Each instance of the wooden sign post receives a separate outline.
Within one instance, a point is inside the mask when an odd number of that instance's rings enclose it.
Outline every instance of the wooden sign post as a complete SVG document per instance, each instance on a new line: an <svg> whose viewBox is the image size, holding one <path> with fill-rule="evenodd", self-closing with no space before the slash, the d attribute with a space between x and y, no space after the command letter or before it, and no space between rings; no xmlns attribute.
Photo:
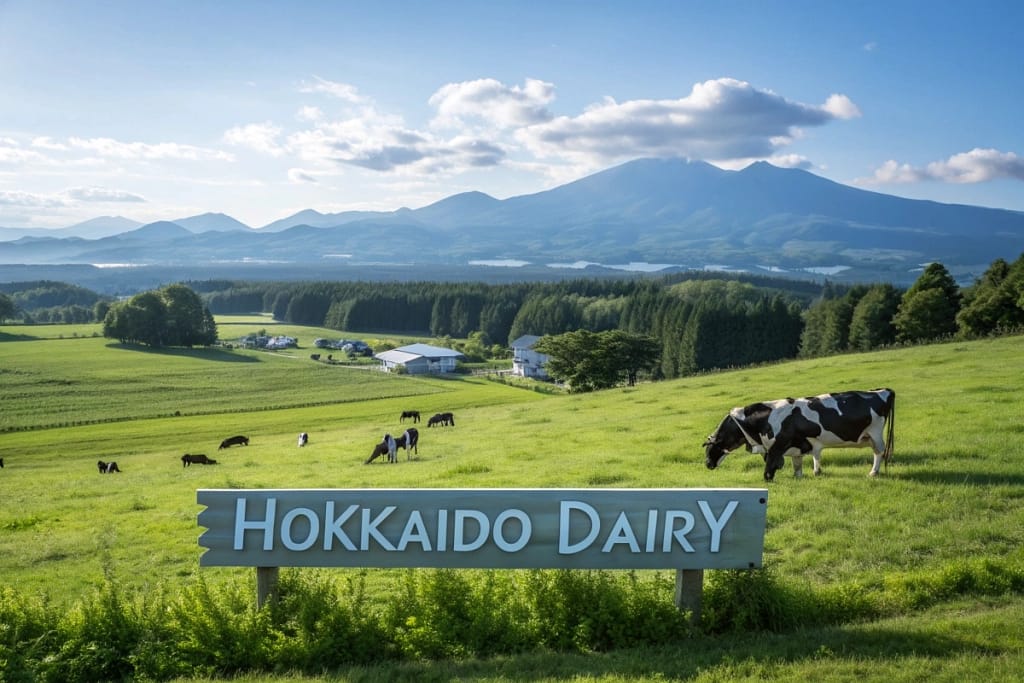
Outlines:
<svg viewBox="0 0 1024 683"><path fill-rule="evenodd" d="M198 541L206 549L199 566L252 566L257 568L257 603L262 606L273 594L279 567L405 567L440 568L677 569L675 604L699 619L704 569L757 568L761 566L766 522L767 489L294 489L250 490L197 490L197 502L207 507L198 516L199 525L207 528Z"/></svg>

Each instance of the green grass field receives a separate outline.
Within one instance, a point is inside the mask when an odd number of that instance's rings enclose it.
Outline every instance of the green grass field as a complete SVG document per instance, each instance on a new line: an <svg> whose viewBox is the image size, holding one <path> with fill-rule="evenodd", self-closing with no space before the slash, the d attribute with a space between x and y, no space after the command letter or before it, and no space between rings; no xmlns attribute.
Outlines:
<svg viewBox="0 0 1024 683"><path fill-rule="evenodd" d="M870 587L984 558L1024 563L1024 398L1021 389L1024 336L960 342L779 364L582 395L549 395L473 378L412 378L313 363L306 347L288 355L233 350L147 351L128 349L88 334L48 333L45 339L22 339L29 328L9 327L0 331L0 397L0 566L0 576L15 589L71 602L110 575L127 585L143 588L181 581L200 571L211 583L249 578L251 569L198 568L197 488L523 487L762 487L760 457L736 452L715 472L705 469L701 444L731 407L759 400L856 388L892 387L897 392L895 458L884 475L871 479L869 449L825 450L822 476L793 479L789 464L769 487L765 564L796 585ZM1004 680L1024 665L1024 602L1018 597L1001 604L973 601L950 602L888 622L816 631L766 642L707 642L711 657L681 661L679 652L626 653L595 659L577 657L523 658L515 663L439 664L433 669L397 666L350 680L663 680L864 679L873 664L881 665L886 680L964 680ZM362 463L383 432L400 430L399 413L407 409L455 412L457 427L428 429L421 423L420 455L396 465ZM180 457L184 452L209 454L219 465L182 468ZM252 444L217 452L220 439L238 433L249 435ZM122 474L99 476L96 460L117 460ZM375 572L372 590L388 590L392 572ZM301 430L310 433L311 443L300 450L294 441ZM970 655L981 641L992 643L984 657ZM296 334L309 345L321 330ZM950 647L925 647L933 639Z"/></svg>

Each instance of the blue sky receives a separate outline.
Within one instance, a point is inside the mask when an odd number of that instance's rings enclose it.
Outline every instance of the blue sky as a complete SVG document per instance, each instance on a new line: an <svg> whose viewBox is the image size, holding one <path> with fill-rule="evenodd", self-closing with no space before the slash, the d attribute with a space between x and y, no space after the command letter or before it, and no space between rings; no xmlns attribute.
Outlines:
<svg viewBox="0 0 1024 683"><path fill-rule="evenodd" d="M102 215L122 215L145 223L221 211L256 228L309 207L322 212L416 208L459 192L478 190L501 199L547 189L637 157L674 156L708 161L725 168L740 168L758 159L798 167L839 182L906 197L1024 210L1024 40L1024 4L1018 1L944 2L927 1L659 2L644 1L308 2L0 0L0 227L62 227Z"/></svg>

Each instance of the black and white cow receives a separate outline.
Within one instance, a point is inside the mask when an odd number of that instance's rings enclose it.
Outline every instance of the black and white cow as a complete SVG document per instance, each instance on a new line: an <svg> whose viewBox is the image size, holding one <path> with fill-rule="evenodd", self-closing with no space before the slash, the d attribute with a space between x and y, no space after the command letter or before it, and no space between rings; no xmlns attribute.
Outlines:
<svg viewBox="0 0 1024 683"><path fill-rule="evenodd" d="M821 473L820 455L823 448L872 446L874 459L869 475L876 476L883 461L887 464L892 454L893 442L895 392L891 389L877 389L868 391L850 391L797 399L789 398L757 403L732 409L716 430L704 443L707 469L716 469L731 451L743 446L749 451L762 454L765 462L764 479L772 482L776 471L783 467L786 454L793 458L795 476L801 477L803 455L811 452L815 475Z"/></svg>

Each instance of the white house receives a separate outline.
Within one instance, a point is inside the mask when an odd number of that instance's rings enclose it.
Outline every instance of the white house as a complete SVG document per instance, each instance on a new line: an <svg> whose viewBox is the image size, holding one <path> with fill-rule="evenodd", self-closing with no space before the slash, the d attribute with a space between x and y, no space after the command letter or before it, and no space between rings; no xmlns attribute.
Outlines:
<svg viewBox="0 0 1024 683"><path fill-rule="evenodd" d="M465 356L461 353L450 349L419 343L415 343L373 355L381 364L380 369L384 371L391 371L403 366L408 374L449 373L455 370L457 360Z"/></svg>
<svg viewBox="0 0 1024 683"><path fill-rule="evenodd" d="M520 376L539 379L547 379L548 375L544 366L550 357L533 350L533 346L541 337L534 335L524 335L512 342L511 346L513 353L512 374Z"/></svg>

